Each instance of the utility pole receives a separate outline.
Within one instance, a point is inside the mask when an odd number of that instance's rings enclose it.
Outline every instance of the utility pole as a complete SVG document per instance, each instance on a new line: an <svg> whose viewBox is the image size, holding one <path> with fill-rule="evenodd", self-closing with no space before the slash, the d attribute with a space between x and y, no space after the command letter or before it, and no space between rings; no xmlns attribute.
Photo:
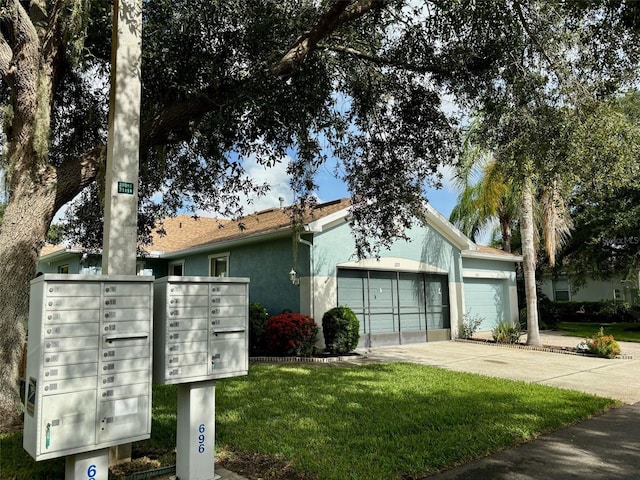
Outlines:
<svg viewBox="0 0 640 480"><path fill-rule="evenodd" d="M111 64L111 80L105 184L105 200L102 271L103 275L136 275L136 269L139 154L141 83L142 37L142 0L114 0ZM131 460L131 443L110 448L109 464Z"/></svg>

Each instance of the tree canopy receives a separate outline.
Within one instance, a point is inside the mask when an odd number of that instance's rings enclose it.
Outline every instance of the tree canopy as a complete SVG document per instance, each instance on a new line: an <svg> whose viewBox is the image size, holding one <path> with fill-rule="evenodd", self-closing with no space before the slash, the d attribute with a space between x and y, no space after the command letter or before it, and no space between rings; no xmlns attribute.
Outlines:
<svg viewBox="0 0 640 480"><path fill-rule="evenodd" d="M511 111L534 105L539 92L556 92L555 103L570 103L592 95L606 95L630 80L638 62L639 4L633 1L585 0L563 3L530 1L438 0L419 2L396 0L144 0L143 5L143 73L139 187L141 236L147 234L154 219L185 207L231 216L241 214L237 192L266 190L246 176L242 160L253 156L266 166L288 159L293 191L302 203L314 192L314 172L329 158L339 159L341 174L355 198L352 223L361 257L401 236L423 206L425 187L439 184L438 165L453 160L459 140L456 121L441 108L441 93L448 92L463 106L479 105L495 126ZM0 415L5 422L15 414L15 378L24 335L29 282L53 215L78 194L83 194L72 209L75 240L88 247L100 245L102 181L105 155L112 2L108 0L5 0L0 6L0 100L4 134L2 164L8 174L9 199L0 231L0 328L4 333L0 347Z"/></svg>

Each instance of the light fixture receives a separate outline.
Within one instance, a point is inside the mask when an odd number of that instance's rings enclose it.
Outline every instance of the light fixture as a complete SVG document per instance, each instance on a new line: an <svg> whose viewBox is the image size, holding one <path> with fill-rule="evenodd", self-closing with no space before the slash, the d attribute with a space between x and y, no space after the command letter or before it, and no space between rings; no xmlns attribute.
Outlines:
<svg viewBox="0 0 640 480"><path fill-rule="evenodd" d="M300 284L300 280L301 279L297 278L297 274L293 267L289 273L289 276L290 280L293 285L298 285Z"/></svg>

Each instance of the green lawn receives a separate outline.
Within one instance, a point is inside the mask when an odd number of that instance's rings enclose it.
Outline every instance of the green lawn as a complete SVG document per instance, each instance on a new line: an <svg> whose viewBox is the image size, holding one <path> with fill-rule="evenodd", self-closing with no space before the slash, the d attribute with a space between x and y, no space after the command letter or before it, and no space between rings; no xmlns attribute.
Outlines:
<svg viewBox="0 0 640 480"><path fill-rule="evenodd" d="M276 458L284 460L300 476L287 478L354 480L413 478L510 446L601 412L614 405L615 401L575 392L532 384L484 377L413 364L382 364L362 367L333 367L314 365L276 366L252 366L247 377L222 380L216 383L216 435L218 450L241 456L254 455L258 458ZM21 434L2 435L1 478L63 478L63 461L47 461L36 464L21 450ZM135 450L149 452L156 450L169 452L175 448L176 404L176 387L154 387L152 439L136 445ZM277 472L263 472L263 478L280 478Z"/></svg>
<svg viewBox="0 0 640 480"><path fill-rule="evenodd" d="M565 336L572 336L585 338L593 335L599 331L600 327L603 327L605 335L614 335L615 340L619 341L640 342L640 323L606 323L570 322L562 322L558 324L557 329L565 332Z"/></svg>

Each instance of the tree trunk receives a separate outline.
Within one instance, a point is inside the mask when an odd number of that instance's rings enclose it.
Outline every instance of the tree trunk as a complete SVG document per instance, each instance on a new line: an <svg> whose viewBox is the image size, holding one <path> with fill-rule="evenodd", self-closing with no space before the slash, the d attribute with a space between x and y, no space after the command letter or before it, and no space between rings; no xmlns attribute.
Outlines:
<svg viewBox="0 0 640 480"><path fill-rule="evenodd" d="M511 239L512 235L510 218L500 217L499 221L501 230L503 250L506 252L511 253L512 249L511 248Z"/></svg>
<svg viewBox="0 0 640 480"><path fill-rule="evenodd" d="M20 192L14 191L6 208L0 232L0 333L0 410L0 428L14 424L20 421L21 408L19 394L19 371L25 339L28 317L30 280L35 276L37 262L53 213L55 197L55 189L41 186Z"/></svg>
<svg viewBox="0 0 640 480"><path fill-rule="evenodd" d="M534 241L534 226L532 182L530 178L525 178L523 189L523 203L521 217L521 226L523 265L527 311L527 344L532 345L540 345L541 343L539 332L537 304L536 281L535 277L536 259L536 255Z"/></svg>

